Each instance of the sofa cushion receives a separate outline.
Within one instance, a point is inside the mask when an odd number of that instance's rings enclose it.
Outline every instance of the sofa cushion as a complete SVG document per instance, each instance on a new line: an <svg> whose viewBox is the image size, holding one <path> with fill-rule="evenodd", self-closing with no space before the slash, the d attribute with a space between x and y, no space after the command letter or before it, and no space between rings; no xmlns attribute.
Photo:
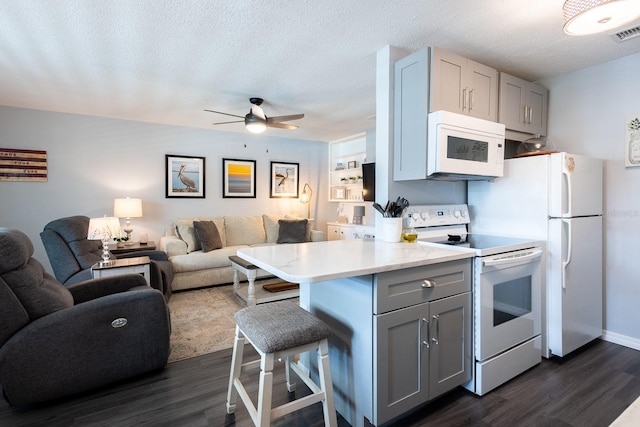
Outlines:
<svg viewBox="0 0 640 427"><path fill-rule="evenodd" d="M178 274L188 272L228 267L232 266L228 256L237 255L237 250L248 246L242 245L237 246L229 246L209 252L197 251L188 254L172 256L171 261L174 269L174 273Z"/></svg>
<svg viewBox="0 0 640 427"><path fill-rule="evenodd" d="M266 235L262 216L225 216L226 242L226 246L251 245L266 242Z"/></svg>
<svg viewBox="0 0 640 427"><path fill-rule="evenodd" d="M279 233L277 241L278 244L287 243L302 243L306 241L306 237L307 219L298 220L286 219L282 219L278 221L279 225Z"/></svg>
<svg viewBox="0 0 640 427"><path fill-rule="evenodd" d="M189 253L200 249L200 246L195 234L195 230L193 225L194 219L177 219L175 222L176 232L177 236L187 244L187 253Z"/></svg>
<svg viewBox="0 0 640 427"><path fill-rule="evenodd" d="M194 221L193 223L197 240L204 252L208 252L212 250L219 249L223 247L217 227L213 221Z"/></svg>

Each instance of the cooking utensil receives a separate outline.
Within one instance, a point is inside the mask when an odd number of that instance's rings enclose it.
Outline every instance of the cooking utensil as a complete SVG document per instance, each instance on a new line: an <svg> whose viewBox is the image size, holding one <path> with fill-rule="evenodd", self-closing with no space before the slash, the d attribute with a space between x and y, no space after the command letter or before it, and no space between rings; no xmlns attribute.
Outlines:
<svg viewBox="0 0 640 427"><path fill-rule="evenodd" d="M381 206L381 205L376 202L377 203L373 203L373 207L385 217L386 216L386 212L385 211Z"/></svg>

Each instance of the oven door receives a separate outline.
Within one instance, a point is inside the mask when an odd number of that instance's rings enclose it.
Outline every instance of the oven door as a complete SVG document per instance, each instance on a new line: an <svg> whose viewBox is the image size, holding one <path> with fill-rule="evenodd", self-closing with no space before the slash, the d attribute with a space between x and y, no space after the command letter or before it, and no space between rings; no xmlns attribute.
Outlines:
<svg viewBox="0 0 640 427"><path fill-rule="evenodd" d="M483 361L541 333L541 259L543 251L540 247L502 254L476 258L474 298L475 320L475 351L477 360Z"/></svg>

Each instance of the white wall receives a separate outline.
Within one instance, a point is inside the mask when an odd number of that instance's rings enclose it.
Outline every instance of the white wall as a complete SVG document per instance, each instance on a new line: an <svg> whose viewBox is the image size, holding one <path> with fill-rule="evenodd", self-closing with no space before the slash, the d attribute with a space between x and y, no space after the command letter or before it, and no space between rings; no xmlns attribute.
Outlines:
<svg viewBox="0 0 640 427"><path fill-rule="evenodd" d="M549 137L559 150L605 159L604 220L604 265L605 287L604 316L605 339L635 348L640 350L640 275L638 265L640 258L640 168L624 168L625 126L629 118L640 117L640 53L625 58L541 81L550 90L549 115Z"/></svg>
<svg viewBox="0 0 640 427"><path fill-rule="evenodd" d="M306 181L313 189L311 216L317 219L316 228L326 231L326 221L335 219L335 209L329 209L327 190L327 143L319 141L307 141L242 133L233 133L68 114L22 109L0 106L0 148L46 150L48 157L48 182L0 182L0 227L18 228L30 237L35 247L35 257L51 271L39 234L47 223L58 218L74 215L98 216L113 215L113 198L129 196L142 198L144 217L132 219L133 237L135 241L143 231L157 244L166 227L176 218L203 215L250 215L266 213L291 213L306 218L307 208L296 199L273 199L269 197L270 179L270 161L299 162L301 189ZM205 199L165 199L165 154L205 156ZM257 160L256 199L222 199L222 158Z"/></svg>

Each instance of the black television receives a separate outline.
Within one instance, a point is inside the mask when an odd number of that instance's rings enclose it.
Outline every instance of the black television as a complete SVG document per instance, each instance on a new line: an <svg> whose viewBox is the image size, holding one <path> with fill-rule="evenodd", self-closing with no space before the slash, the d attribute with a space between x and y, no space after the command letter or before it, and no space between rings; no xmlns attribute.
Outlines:
<svg viewBox="0 0 640 427"><path fill-rule="evenodd" d="M363 188L363 200L368 201L375 202L375 163L371 163L363 163L362 166Z"/></svg>

